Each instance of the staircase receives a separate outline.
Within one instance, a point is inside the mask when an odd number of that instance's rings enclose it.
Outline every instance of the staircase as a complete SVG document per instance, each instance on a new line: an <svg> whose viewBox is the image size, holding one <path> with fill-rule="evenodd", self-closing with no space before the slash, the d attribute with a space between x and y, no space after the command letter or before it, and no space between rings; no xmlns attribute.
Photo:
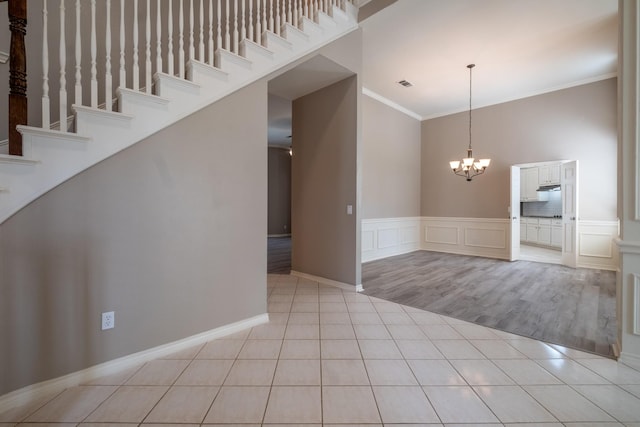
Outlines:
<svg viewBox="0 0 640 427"><path fill-rule="evenodd" d="M73 1L69 0L43 0L43 64L42 107L43 117L41 127L18 126L23 138L23 156L0 154L0 224L29 203L75 175L114 154L357 28L357 9L350 0L170 0L112 0ZM53 53L48 46L58 46L56 60L61 64L55 75L60 88L52 105L54 94L48 92L52 74L48 68ZM75 40L65 40L65 31L58 31L56 43L47 29L51 18L63 29L75 20ZM81 20L84 7L90 7L91 17L88 41ZM111 57L118 58L118 85L113 82ZM67 46L75 45L75 65L67 61ZM82 55L90 55L90 70L81 69ZM105 33L98 35L96 22L104 21ZM120 21L111 26L111 17L119 13ZM103 102L99 103L99 84L103 89ZM68 102L72 91L76 102ZM52 111L58 120L52 124ZM105 72L99 76L97 68L102 68Z"/></svg>

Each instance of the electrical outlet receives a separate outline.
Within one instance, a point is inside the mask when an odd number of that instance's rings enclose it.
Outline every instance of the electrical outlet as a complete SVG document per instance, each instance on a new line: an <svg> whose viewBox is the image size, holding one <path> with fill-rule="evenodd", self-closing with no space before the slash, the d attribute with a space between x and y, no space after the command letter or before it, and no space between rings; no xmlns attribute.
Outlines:
<svg viewBox="0 0 640 427"><path fill-rule="evenodd" d="M102 313L102 330L105 330L114 328L115 324L115 316L113 311L109 312L106 312Z"/></svg>

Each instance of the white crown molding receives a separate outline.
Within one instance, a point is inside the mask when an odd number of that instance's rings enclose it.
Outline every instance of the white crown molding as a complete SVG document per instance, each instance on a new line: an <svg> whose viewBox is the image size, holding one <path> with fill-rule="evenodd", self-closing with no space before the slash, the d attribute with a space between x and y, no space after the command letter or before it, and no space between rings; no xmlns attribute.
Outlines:
<svg viewBox="0 0 640 427"><path fill-rule="evenodd" d="M590 78L561 85L530 92L516 97L506 98L499 101L483 104L474 105L472 110L501 104L516 101L527 98L541 95L558 91L592 83L617 77L617 72L613 72ZM427 116L423 116L421 120L428 120L469 111L467 107L453 110L446 112L437 113Z"/></svg>
<svg viewBox="0 0 640 427"><path fill-rule="evenodd" d="M9 54L5 52L0 51L0 63L5 64L3 63L7 63L9 58Z"/></svg>
<svg viewBox="0 0 640 427"><path fill-rule="evenodd" d="M417 120L421 121L423 120L422 116L378 94L374 92L367 88L363 87L362 92L363 94L372 98L388 106L409 116Z"/></svg>

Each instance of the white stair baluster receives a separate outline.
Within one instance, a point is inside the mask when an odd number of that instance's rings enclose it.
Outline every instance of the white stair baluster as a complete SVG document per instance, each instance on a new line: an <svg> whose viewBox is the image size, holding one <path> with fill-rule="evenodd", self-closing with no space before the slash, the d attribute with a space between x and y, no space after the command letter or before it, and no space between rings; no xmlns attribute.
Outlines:
<svg viewBox="0 0 640 427"><path fill-rule="evenodd" d="M138 0L134 0L134 11L133 34L133 90L139 91L139 62L138 53L139 55L138 46L138 33L139 29L138 22Z"/></svg>
<svg viewBox="0 0 640 427"><path fill-rule="evenodd" d="M209 0L209 12L208 16L209 20L208 46L208 62L210 66L214 66L214 48L213 31L214 33L213 24L213 0Z"/></svg>
<svg viewBox="0 0 640 427"><path fill-rule="evenodd" d="M199 0L199 39L198 60L204 63L205 60L204 29L204 19L203 0Z"/></svg>
<svg viewBox="0 0 640 427"><path fill-rule="evenodd" d="M302 0L303 2L304 7L303 16L306 16L304 17L309 18L309 12L308 1L310 0Z"/></svg>
<svg viewBox="0 0 640 427"><path fill-rule="evenodd" d="M120 52L119 75L119 86L123 88L127 88L126 79L126 75L125 52L125 31L124 16L125 0L120 0Z"/></svg>
<svg viewBox="0 0 640 427"><path fill-rule="evenodd" d="M267 4L267 0L261 0L263 8L262 13L262 32L260 33L260 37L262 37L262 33L263 33L268 30L267 10L268 6ZM262 38L261 40L261 45L262 43Z"/></svg>
<svg viewBox="0 0 640 427"><path fill-rule="evenodd" d="M272 31L270 32L275 32L274 29L274 15L273 0L269 0L270 5L269 12L269 19L268 30Z"/></svg>
<svg viewBox="0 0 640 427"><path fill-rule="evenodd" d="M234 17L233 24L233 53L238 53L238 47L239 43L238 41L239 37L238 24L238 0L234 0L233 17Z"/></svg>
<svg viewBox="0 0 640 427"><path fill-rule="evenodd" d="M96 7L95 0L91 0L91 47L90 51L91 55L91 68L90 72L91 76L90 85L90 105L93 109L98 107L98 92L97 69L97 46L96 23L95 9Z"/></svg>
<svg viewBox="0 0 640 427"><path fill-rule="evenodd" d="M43 72L43 84L42 88L43 92L42 99L42 128L48 130L50 127L50 109L49 86L49 76L48 78L49 69L48 34L48 17L47 0L43 0L43 8L42 12L43 16L43 38L42 42Z"/></svg>
<svg viewBox="0 0 640 427"><path fill-rule="evenodd" d="M222 39L221 18L222 9L221 6L221 0L217 0L217 11L216 9L217 22L216 37L217 49L221 49L223 48L222 43Z"/></svg>
<svg viewBox="0 0 640 427"><path fill-rule="evenodd" d="M158 73L163 71L162 56L162 30L161 7L161 0L157 0L156 23L156 72Z"/></svg>
<svg viewBox="0 0 640 427"><path fill-rule="evenodd" d="M195 54L194 33L194 17L193 0L189 0L189 56L189 60L195 59Z"/></svg>
<svg viewBox="0 0 640 427"><path fill-rule="evenodd" d="M146 0L146 7L145 30L145 91L147 94L151 94L152 85L152 81L151 77L152 73L151 48L151 25L150 0Z"/></svg>
<svg viewBox="0 0 640 427"><path fill-rule="evenodd" d="M281 18L280 9L280 0L276 0L275 25L275 30L274 32L278 35L280 35Z"/></svg>
<svg viewBox="0 0 640 427"><path fill-rule="evenodd" d="M262 7L261 2L262 4L262 0L257 0L256 15L256 27L255 42L261 45L262 43L262 22L263 18Z"/></svg>
<svg viewBox="0 0 640 427"><path fill-rule="evenodd" d="M66 78L66 60L65 15L65 5L64 0L60 0L60 38L59 53L60 73L59 120L60 131L65 132L67 131L67 101Z"/></svg>
<svg viewBox="0 0 640 427"><path fill-rule="evenodd" d="M248 30L247 28L248 37L250 40L255 41L254 38L253 16L253 0L249 0L249 5L248 26Z"/></svg>
<svg viewBox="0 0 640 427"><path fill-rule="evenodd" d="M107 111L112 111L112 89L113 83L112 79L111 48L111 0L106 0L106 14L105 54L105 103Z"/></svg>
<svg viewBox="0 0 640 427"><path fill-rule="evenodd" d="M173 48L174 50L173 41L173 4L172 0L169 0L168 13L168 24L167 28L168 32L168 47L167 66L168 64L167 70L168 74L172 76L174 75L174 55Z"/></svg>
<svg viewBox="0 0 640 427"><path fill-rule="evenodd" d="M298 0L294 0L293 7L294 7L293 14L293 18L292 25L297 28L298 26L298 4Z"/></svg>
<svg viewBox="0 0 640 427"><path fill-rule="evenodd" d="M229 0L225 0L225 37L224 48L228 50L230 50L230 30L229 25L230 27L229 14Z"/></svg>
<svg viewBox="0 0 640 427"><path fill-rule="evenodd" d="M183 0L180 0L179 5L179 26L178 30L179 32L179 39L178 66L179 70L178 73L179 77L183 79L185 76L185 63L184 40L184 21Z"/></svg>
<svg viewBox="0 0 640 427"><path fill-rule="evenodd" d="M291 0L288 0L287 15L286 22L292 25L293 21L292 15L293 17L292 9L292 5Z"/></svg>
<svg viewBox="0 0 640 427"><path fill-rule="evenodd" d="M241 13L242 17L241 24L241 40L245 40L247 33L246 27L245 8L245 0L241 0Z"/></svg>
<svg viewBox="0 0 640 427"><path fill-rule="evenodd" d="M76 0L75 7L76 18L75 47L75 62L76 60L75 69L75 105L82 105L82 95L81 72L81 32L80 28L81 18L81 9L80 0Z"/></svg>

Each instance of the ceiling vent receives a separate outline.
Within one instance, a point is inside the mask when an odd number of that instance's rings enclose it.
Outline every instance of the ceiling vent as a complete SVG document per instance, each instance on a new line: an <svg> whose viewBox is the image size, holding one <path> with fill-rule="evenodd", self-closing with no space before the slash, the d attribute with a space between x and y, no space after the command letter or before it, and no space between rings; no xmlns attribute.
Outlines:
<svg viewBox="0 0 640 427"><path fill-rule="evenodd" d="M413 85L413 84L406 80L401 80L397 82L397 83L405 87L412 87Z"/></svg>

